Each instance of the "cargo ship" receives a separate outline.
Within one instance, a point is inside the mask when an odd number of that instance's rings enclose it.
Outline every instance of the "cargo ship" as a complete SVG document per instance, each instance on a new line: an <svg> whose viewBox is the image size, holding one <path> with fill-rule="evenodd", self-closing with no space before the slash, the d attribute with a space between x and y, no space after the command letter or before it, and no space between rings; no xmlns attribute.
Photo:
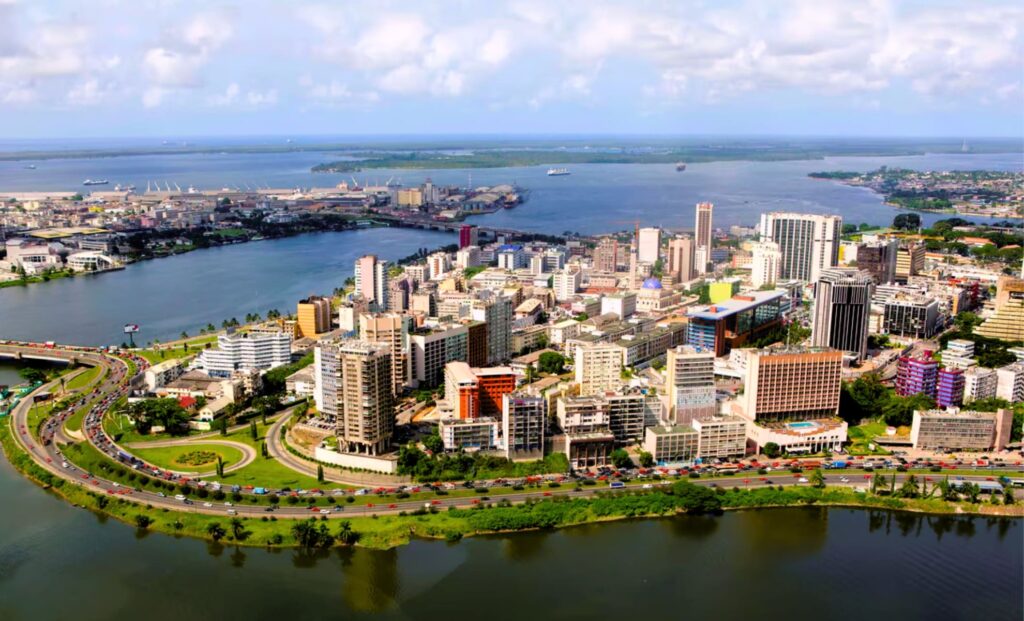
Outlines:
<svg viewBox="0 0 1024 621"><path fill-rule="evenodd" d="M570 171L566 168L549 168L547 172L547 176L560 176L571 175Z"/></svg>
<svg viewBox="0 0 1024 621"><path fill-rule="evenodd" d="M97 180L87 179L82 182L84 186L102 185L106 185L110 182L105 179Z"/></svg>

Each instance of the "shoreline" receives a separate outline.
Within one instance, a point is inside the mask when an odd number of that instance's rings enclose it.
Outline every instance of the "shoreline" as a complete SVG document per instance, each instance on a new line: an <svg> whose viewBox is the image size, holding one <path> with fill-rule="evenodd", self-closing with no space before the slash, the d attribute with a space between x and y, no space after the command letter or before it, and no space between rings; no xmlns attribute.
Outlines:
<svg viewBox="0 0 1024 621"><path fill-rule="evenodd" d="M225 517L155 508L119 498L108 498L45 472L13 439L9 421L0 424L0 445L7 461L21 476L72 505L116 520L130 527L139 516L148 516L151 522L138 530L238 546L272 548L301 548L291 533L292 525L302 522L325 524L348 522L360 538L354 545L374 549L389 549L407 544L414 538L454 541L467 537L511 534L636 519L658 518L695 514L675 506L672 494L661 491L637 491L621 494L611 492L593 497L563 497L516 504L488 502L488 507L445 511L417 511L405 514L320 520L314 518L241 518L248 534L243 538L213 538L205 530L213 523L229 528L232 519ZM993 505L986 503L949 502L937 499L907 499L858 493L838 487L817 488L801 487L774 488L770 486L745 490L720 488L713 492L723 502L718 512L811 506L904 512L925 515L994 517L1008 519L1024 519L1024 505ZM509 528L484 528L472 525L475 520L501 521L502 516L529 515L533 507L541 506L540 513L550 512L561 505L575 511L563 521ZM780 493L788 502L760 502ZM332 542L331 547L346 545ZM733 501L746 501L739 504L728 504Z"/></svg>

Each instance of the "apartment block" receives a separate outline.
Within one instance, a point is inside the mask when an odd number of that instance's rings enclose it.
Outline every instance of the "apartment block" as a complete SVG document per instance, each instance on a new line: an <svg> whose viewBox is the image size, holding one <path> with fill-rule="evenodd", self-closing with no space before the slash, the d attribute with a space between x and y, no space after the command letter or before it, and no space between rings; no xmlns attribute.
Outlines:
<svg viewBox="0 0 1024 621"><path fill-rule="evenodd" d="M758 421L805 420L836 417L838 411L842 372L842 353L837 350L814 348L776 348L778 349L746 350L746 367L743 393L738 399L747 420Z"/></svg>
<svg viewBox="0 0 1024 621"><path fill-rule="evenodd" d="M580 386L581 395L592 395L618 390L622 385L621 373L624 362L622 349L616 345L608 343L589 343L577 345L575 349L574 364L575 380Z"/></svg>
<svg viewBox="0 0 1024 621"><path fill-rule="evenodd" d="M312 296L302 300L297 305L296 324L299 337L313 338L331 330L331 304L330 299L318 296Z"/></svg>
<svg viewBox="0 0 1024 621"><path fill-rule="evenodd" d="M1012 424L1012 411L1008 409L1001 409L996 412L981 412L939 409L926 411L915 411L911 431L911 439L915 449L934 450L972 450L981 451L1005 449L1009 441Z"/></svg>
<svg viewBox="0 0 1024 621"><path fill-rule="evenodd" d="M692 426L698 437L697 455L703 459L730 458L743 456L746 450L747 428L748 421L738 416L716 416L694 420Z"/></svg>
<svg viewBox="0 0 1024 621"><path fill-rule="evenodd" d="M502 396L502 419L501 444L506 458L511 460L530 459L537 459L543 456L547 418L547 400L542 397L515 393L510 393Z"/></svg>
<svg viewBox="0 0 1024 621"><path fill-rule="evenodd" d="M669 416L674 424L688 426L695 420L711 417L718 412L714 379L714 352L691 346L680 346L667 351L667 386L670 408Z"/></svg>

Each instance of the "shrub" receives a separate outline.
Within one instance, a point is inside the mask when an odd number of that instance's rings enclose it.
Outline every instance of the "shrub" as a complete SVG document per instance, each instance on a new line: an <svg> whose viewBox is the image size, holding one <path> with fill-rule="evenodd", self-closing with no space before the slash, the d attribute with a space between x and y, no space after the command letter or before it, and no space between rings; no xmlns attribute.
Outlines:
<svg viewBox="0 0 1024 621"><path fill-rule="evenodd" d="M689 478L694 479L700 478L700 474L696 472L691 472L688 474Z"/></svg>

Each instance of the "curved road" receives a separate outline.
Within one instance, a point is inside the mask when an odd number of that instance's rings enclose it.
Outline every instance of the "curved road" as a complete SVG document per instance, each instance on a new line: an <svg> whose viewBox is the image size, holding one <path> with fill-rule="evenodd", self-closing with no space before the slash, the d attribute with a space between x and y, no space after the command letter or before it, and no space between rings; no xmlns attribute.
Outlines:
<svg viewBox="0 0 1024 621"><path fill-rule="evenodd" d="M268 508L262 505L232 504L228 502L182 502L156 492L130 488L84 471L65 461L59 447L53 440L60 439L58 431L74 407L53 416L43 425L40 439L27 427L31 401L25 398L11 414L15 440L39 466L53 475L98 494L118 495L130 502L173 510L214 515L234 515L253 518L264 516ZM110 404L128 391L127 363L119 357L76 348L46 350L49 355L59 354L66 358L76 357L81 363L103 365L110 371L104 382L79 404L98 399L98 405L93 406L85 417L84 428L89 442L117 461L116 446L104 433L101 426L102 418ZM330 517L363 516L413 511L425 505L424 500L394 502L386 505L337 505L335 510L317 507L315 511L296 505L280 505L273 513L281 518L306 518L315 515L326 515ZM548 490L526 491L502 495L499 499L516 503L548 496L588 496L601 491L607 491L608 487L583 487L579 492L569 487ZM428 502L439 508L451 506L470 507L480 502L479 498L452 498L442 497ZM828 475L829 485L856 486L857 481L840 482L838 476ZM764 477L750 479L746 486L757 487L772 484ZM704 479L692 480L696 485L713 486L723 482ZM151 477L156 469L148 465L140 465L137 469ZM59 382L51 382L39 388L33 395L53 388ZM12 346L27 352L36 351L38 347L16 345ZM784 475L775 485L796 480ZM145 361L133 358L140 369L145 368ZM966 480L984 480L988 477L967 476ZM273 427L278 430L286 417L282 417ZM194 486L193 481L171 479ZM0 349L13 347L0 344ZM906 475L897 475L898 482Z"/></svg>
<svg viewBox="0 0 1024 621"><path fill-rule="evenodd" d="M244 467L255 461L257 455L255 449L241 442L209 438L198 439L193 436L181 439L146 442L136 442L124 445L128 448L143 450L147 449L194 445L219 445L237 449L244 456L241 460L224 468L225 473L231 472ZM164 471L188 477L211 474L210 472L186 471L171 470L165 468Z"/></svg>

